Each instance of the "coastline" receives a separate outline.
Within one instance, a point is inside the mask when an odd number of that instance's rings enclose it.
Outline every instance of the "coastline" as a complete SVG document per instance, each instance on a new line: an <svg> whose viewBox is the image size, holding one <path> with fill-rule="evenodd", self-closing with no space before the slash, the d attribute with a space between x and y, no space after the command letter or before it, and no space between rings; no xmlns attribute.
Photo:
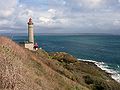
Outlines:
<svg viewBox="0 0 120 90"><path fill-rule="evenodd" d="M103 62L99 62L92 60L79 59L77 60L88 62L93 63L99 68L109 74L112 78L113 79L119 83L120 83L120 76L119 72L113 69L110 69L108 65L107 64Z"/></svg>
<svg viewBox="0 0 120 90"><path fill-rule="evenodd" d="M110 77L110 75L96 66L94 63L85 61L78 61L76 57L73 56L68 53L64 52L50 52L52 53L47 52L43 49L39 49L35 52L36 51L31 51L28 49L26 49L10 39L5 37L1 37L0 40L0 47L1 51L0 54L2 59L0 60L1 62L1 72L0 72L2 76L1 83L2 81L2 89L6 89L6 87L11 88L19 88L19 90L27 90L28 88L32 90L41 90L41 88L44 88L44 90L57 90L55 89L64 90L120 90L120 84ZM6 74L6 70L11 72L7 72ZM3 67L8 67L7 69ZM19 76L20 74L20 78L18 78ZM11 74L12 72L12 76ZM19 82L19 86L18 84Z"/></svg>

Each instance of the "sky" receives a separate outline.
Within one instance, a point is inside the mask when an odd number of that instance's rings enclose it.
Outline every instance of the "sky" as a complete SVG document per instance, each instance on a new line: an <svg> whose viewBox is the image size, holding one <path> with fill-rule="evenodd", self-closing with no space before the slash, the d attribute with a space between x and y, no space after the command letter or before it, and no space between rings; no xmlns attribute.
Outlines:
<svg viewBox="0 0 120 90"><path fill-rule="evenodd" d="M0 0L0 33L5 32L11 32L11 33L15 32L20 33L27 32L27 25L28 19L31 17L33 19L34 25L34 29L36 33L101 33L116 34L120 34L120 0Z"/></svg>

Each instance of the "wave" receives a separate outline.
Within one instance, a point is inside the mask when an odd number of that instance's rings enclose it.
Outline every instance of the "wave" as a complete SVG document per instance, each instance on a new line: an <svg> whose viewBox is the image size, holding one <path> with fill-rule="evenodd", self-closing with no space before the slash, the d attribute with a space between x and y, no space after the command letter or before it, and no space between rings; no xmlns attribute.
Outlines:
<svg viewBox="0 0 120 90"><path fill-rule="evenodd" d="M77 59L83 61L92 62L96 64L97 66L98 67L105 71L105 72L110 73L112 78L119 83L120 83L120 71L118 71L111 68L113 67L110 67L107 63L94 61L95 60L89 60L81 59ZM117 65L118 69L120 66L118 65Z"/></svg>

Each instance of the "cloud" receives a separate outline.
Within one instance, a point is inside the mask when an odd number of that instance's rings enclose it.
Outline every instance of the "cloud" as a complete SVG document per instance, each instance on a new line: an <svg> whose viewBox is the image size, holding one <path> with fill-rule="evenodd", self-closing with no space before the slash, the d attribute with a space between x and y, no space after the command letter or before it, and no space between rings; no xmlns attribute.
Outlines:
<svg viewBox="0 0 120 90"><path fill-rule="evenodd" d="M80 3L81 6L90 7L88 8L93 8L100 7L100 5L101 5L106 1L104 0L75 0Z"/></svg>
<svg viewBox="0 0 120 90"><path fill-rule="evenodd" d="M1 20L0 25L0 26L8 24L9 21L7 20Z"/></svg>
<svg viewBox="0 0 120 90"><path fill-rule="evenodd" d="M16 0L11 0L13 1L9 0L3 0L1 1L0 2L0 17L7 17L11 15L12 15L13 11L14 13L15 8L17 5L18 1Z"/></svg>
<svg viewBox="0 0 120 90"><path fill-rule="evenodd" d="M51 18L44 17L40 17L39 19L42 24L47 24L51 22L52 22Z"/></svg>
<svg viewBox="0 0 120 90"><path fill-rule="evenodd" d="M120 27L120 20L114 20L113 23L113 25L118 26Z"/></svg>
<svg viewBox="0 0 120 90"><path fill-rule="evenodd" d="M49 9L48 12L54 15L56 12L56 10L54 9Z"/></svg>
<svg viewBox="0 0 120 90"><path fill-rule="evenodd" d="M32 17L36 29L37 29L38 32L40 28L45 29L42 31L47 32L56 32L99 32L106 32L107 30L113 32L112 29L119 29L120 27L119 22L120 12L120 5L119 0L75 0L35 0L37 1L29 0L7 0L8 3L6 3L6 0L2 0L0 4L0 28L1 30L10 28L15 29L15 31L19 30L24 32L27 27L27 22L30 17Z"/></svg>

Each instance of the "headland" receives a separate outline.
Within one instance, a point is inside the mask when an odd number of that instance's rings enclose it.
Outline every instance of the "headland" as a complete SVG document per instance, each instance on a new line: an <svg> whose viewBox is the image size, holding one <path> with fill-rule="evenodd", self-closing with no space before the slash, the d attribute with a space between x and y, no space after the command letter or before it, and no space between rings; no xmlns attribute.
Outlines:
<svg viewBox="0 0 120 90"><path fill-rule="evenodd" d="M0 89L3 90L120 90L120 84L111 78L110 74L109 74L97 67L94 63L90 62L83 61L79 61L73 56L67 53L63 52L53 52L49 53L42 49L39 49L35 51L32 51L21 46L14 42L10 39L5 37L0 37Z"/></svg>

